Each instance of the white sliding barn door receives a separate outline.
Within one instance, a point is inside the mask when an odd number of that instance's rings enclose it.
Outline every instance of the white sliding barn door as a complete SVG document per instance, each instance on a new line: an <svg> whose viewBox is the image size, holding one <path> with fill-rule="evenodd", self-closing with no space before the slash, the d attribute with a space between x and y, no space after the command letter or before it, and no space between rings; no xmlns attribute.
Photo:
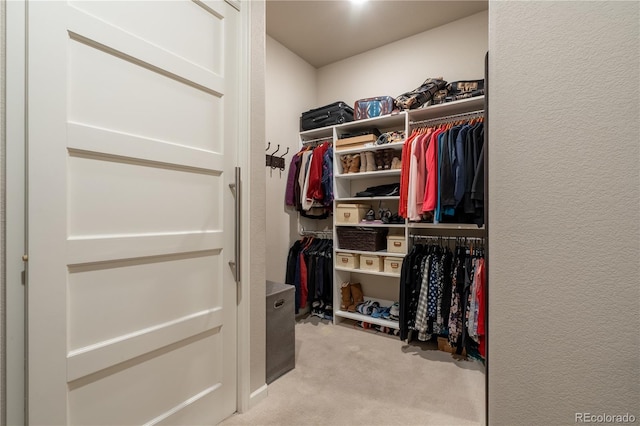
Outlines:
<svg viewBox="0 0 640 426"><path fill-rule="evenodd" d="M33 1L28 4L28 413L30 424L120 425L135 424L215 424L236 411L236 286L228 262L234 260L234 194L228 185L234 181L238 127L239 12L224 1Z"/></svg>

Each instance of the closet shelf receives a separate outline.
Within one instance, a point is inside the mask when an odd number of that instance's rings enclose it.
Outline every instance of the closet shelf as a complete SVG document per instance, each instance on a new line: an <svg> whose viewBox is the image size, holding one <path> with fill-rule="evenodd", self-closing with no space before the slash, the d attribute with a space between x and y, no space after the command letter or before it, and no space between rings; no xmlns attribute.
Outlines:
<svg viewBox="0 0 640 426"><path fill-rule="evenodd" d="M431 223L409 222L407 225L408 228L419 229L430 229L453 230L478 231L484 231L485 227L483 226L479 227L474 224L443 223Z"/></svg>
<svg viewBox="0 0 640 426"><path fill-rule="evenodd" d="M373 197L353 197L335 198L335 202L358 201L392 201L396 201L400 199L400 197L398 196L377 196Z"/></svg>
<svg viewBox="0 0 640 426"><path fill-rule="evenodd" d="M388 170L377 171L367 172L363 172L343 174L337 174L333 176L338 179L351 180L363 179L379 177L396 176L400 176L401 169L390 169Z"/></svg>
<svg viewBox="0 0 640 426"><path fill-rule="evenodd" d="M336 252L357 254L372 255L390 257L398 257L402 258L406 256L406 255L402 253L398 253L388 252L386 250L380 251L366 251L352 250L336 248L335 249Z"/></svg>
<svg viewBox="0 0 640 426"><path fill-rule="evenodd" d="M376 128L382 132L386 129L393 128L395 127L404 129L406 120L406 114L404 111L399 113L382 116L359 120L341 124L336 126L336 130L339 134L343 133L356 132Z"/></svg>
<svg viewBox="0 0 640 426"><path fill-rule="evenodd" d="M389 327L387 328L399 329L399 323L395 321L386 320L381 318L374 318L368 315L364 315L356 312L349 312L340 310L334 311L334 316L351 319L353 320L366 322L372 324Z"/></svg>
<svg viewBox="0 0 640 426"><path fill-rule="evenodd" d="M333 224L337 227L339 226L342 227L358 227L371 228L375 227L388 228L404 228L406 224L393 224L377 223L359 222L361 223L353 224L349 224L337 223Z"/></svg>
<svg viewBox="0 0 640 426"><path fill-rule="evenodd" d="M385 272L380 272L364 270L360 269L347 268L337 267L336 265L335 269L341 271L371 275L383 276L388 277L400 277L400 274L391 273Z"/></svg>
<svg viewBox="0 0 640 426"><path fill-rule="evenodd" d="M334 126L328 126L324 127L305 131L299 133L300 137L302 141L320 138L333 138L333 130Z"/></svg>
<svg viewBox="0 0 640 426"><path fill-rule="evenodd" d="M409 116L409 123L435 118L445 117L451 115L484 109L485 96L479 96L460 100L441 104L434 105L415 110L411 110L407 112Z"/></svg>
<svg viewBox="0 0 640 426"><path fill-rule="evenodd" d="M340 155L345 154L356 153L386 149L396 149L400 150L404 146L405 140L400 142L396 142L379 145L367 146L362 146L360 147L341 150L335 150L336 154Z"/></svg>

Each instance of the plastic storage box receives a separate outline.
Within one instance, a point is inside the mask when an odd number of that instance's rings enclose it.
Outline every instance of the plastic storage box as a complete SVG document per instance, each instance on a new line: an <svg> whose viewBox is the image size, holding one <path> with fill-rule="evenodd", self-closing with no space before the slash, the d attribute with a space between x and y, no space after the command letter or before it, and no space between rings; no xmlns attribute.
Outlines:
<svg viewBox="0 0 640 426"><path fill-rule="evenodd" d="M287 372L295 368L295 286L270 281L266 281L266 383L269 384Z"/></svg>

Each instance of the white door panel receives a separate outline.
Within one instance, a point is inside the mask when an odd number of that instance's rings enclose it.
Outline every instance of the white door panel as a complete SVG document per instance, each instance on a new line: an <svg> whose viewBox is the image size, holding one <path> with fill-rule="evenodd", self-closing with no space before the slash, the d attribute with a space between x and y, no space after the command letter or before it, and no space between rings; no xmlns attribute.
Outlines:
<svg viewBox="0 0 640 426"><path fill-rule="evenodd" d="M223 97L214 92L180 81L158 72L142 63L134 63L116 56L107 51L75 41L70 41L69 52L69 79L74 83L69 86L69 120L73 122L202 149L215 152L222 152L222 129L219 125L224 107ZM141 50L152 47L142 44Z"/></svg>
<svg viewBox="0 0 640 426"><path fill-rule="evenodd" d="M28 286L29 370L28 411L30 424L215 424L233 413L236 407L236 287L228 262L233 260L234 195L228 185L233 182L238 130L238 11L224 2L54 2L29 3L29 199L29 275Z"/></svg>
<svg viewBox="0 0 640 426"><path fill-rule="evenodd" d="M69 383L69 402L70 424L81 425L90 425L97 424L108 425L143 424L164 415L188 399L205 391L220 393L225 391L221 385L223 379L222 360L219 356L220 334L214 332L158 351L148 356L133 359L121 365L117 365L108 370Z"/></svg>
<svg viewBox="0 0 640 426"><path fill-rule="evenodd" d="M70 155L68 160L69 232L70 237L77 238L96 235L133 234L144 234L162 232L181 232L215 230L222 228L222 213L223 177L216 171L200 173L164 165L122 159ZM111 220L104 220L104 216L109 216Z"/></svg>
<svg viewBox="0 0 640 426"><path fill-rule="evenodd" d="M169 2L159 9L152 3L141 1L112 2L107 1L71 1L70 4L75 7L129 33L139 37L215 74L222 75L224 62L222 57L218 54L222 49L224 25L224 11L221 3L212 5L216 10L194 2L186 5L174 2ZM153 19L140 19L141 16ZM166 31L170 27L173 31Z"/></svg>
<svg viewBox="0 0 640 426"><path fill-rule="evenodd" d="M211 283L220 279L224 265L215 265L220 256L214 251L176 255L110 262L107 266L100 264L85 265L70 268L68 288L69 300L69 347L71 351L181 318L222 304L222 293Z"/></svg>

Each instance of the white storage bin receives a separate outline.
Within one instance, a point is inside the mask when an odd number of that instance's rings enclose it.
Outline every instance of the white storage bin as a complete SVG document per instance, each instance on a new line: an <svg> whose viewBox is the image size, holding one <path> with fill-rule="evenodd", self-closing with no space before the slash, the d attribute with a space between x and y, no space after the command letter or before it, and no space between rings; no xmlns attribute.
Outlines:
<svg viewBox="0 0 640 426"><path fill-rule="evenodd" d="M357 224L361 222L364 218L366 214L371 207L369 205L359 204L338 204L337 207L335 217L335 222L338 224Z"/></svg>
<svg viewBox="0 0 640 426"><path fill-rule="evenodd" d="M336 266L338 267L352 269L358 269L360 264L360 255L356 254L346 253L342 253L338 252L336 255Z"/></svg>
<svg viewBox="0 0 640 426"><path fill-rule="evenodd" d="M387 252L392 253L399 253L406 254L407 252L406 240L404 236L391 235L387 237Z"/></svg>
<svg viewBox="0 0 640 426"><path fill-rule="evenodd" d="M379 272L383 271L384 265L382 257L373 255L361 255L360 264L360 269L370 271Z"/></svg>
<svg viewBox="0 0 640 426"><path fill-rule="evenodd" d="M401 273L402 264L403 260L402 258L390 257L386 257L384 260L384 272L389 273L397 274L400 275Z"/></svg>

